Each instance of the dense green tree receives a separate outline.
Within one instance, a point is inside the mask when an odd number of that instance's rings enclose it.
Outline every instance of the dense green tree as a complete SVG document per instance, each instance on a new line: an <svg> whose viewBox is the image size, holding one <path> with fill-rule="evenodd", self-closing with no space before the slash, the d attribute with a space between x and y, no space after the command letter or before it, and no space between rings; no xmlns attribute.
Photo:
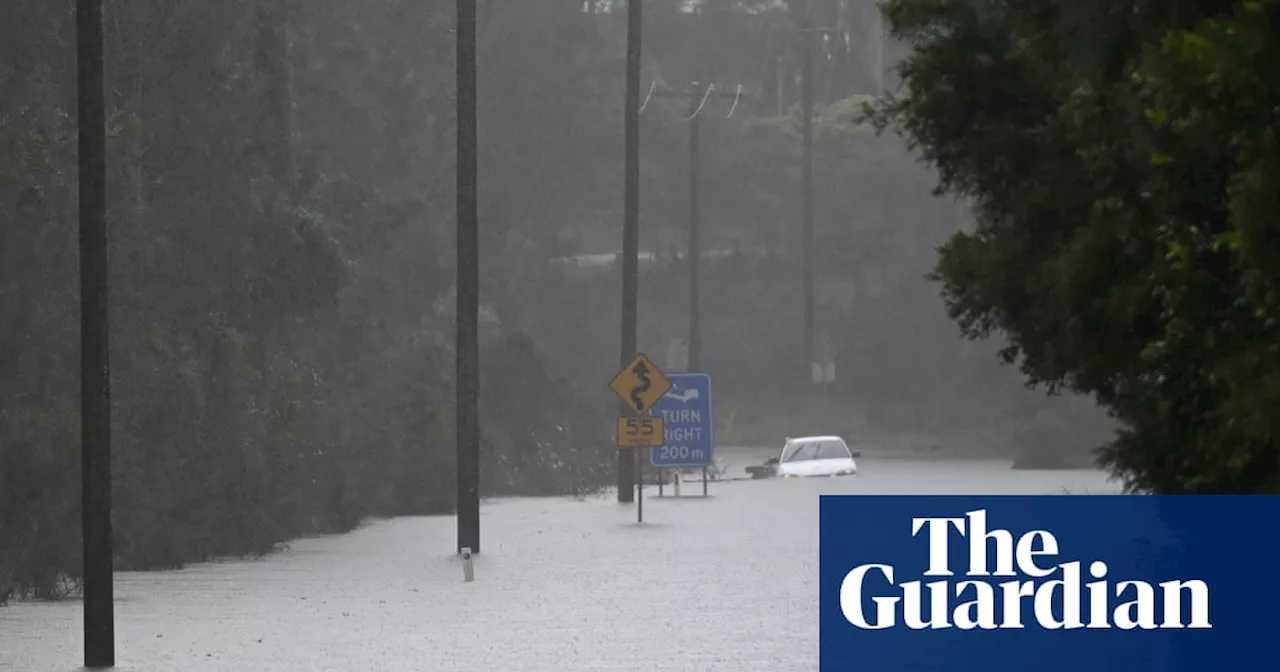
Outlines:
<svg viewBox="0 0 1280 672"><path fill-rule="evenodd" d="M891 0L883 5L893 34L913 46L901 68L905 92L872 112L877 123L901 129L940 171L940 189L972 200L978 218L975 230L954 234L944 247L936 270L951 314L972 338L999 332L1008 338L1005 361L1018 361L1029 382L1091 394L1125 426L1100 455L1134 490L1179 493L1276 491L1280 486L1274 423L1275 337L1267 301L1277 287L1264 232L1275 231L1274 189L1265 187L1275 164L1276 47L1275 2L1083 3L1048 0Z"/></svg>
<svg viewBox="0 0 1280 672"><path fill-rule="evenodd" d="M349 529L365 516L448 511L452 505L452 111L452 2L296 3L283 0L225 3L212 13L204 3L117 0L106 3L107 24L116 552L118 568L171 567L215 556L260 553L298 535ZM0 115L0 145L6 150L0 188L5 203L0 263L0 538L0 591L55 596L80 571L78 547L74 68L69 50L74 3L9 3L0 9L0 85L7 93ZM485 385L496 393L514 377L523 388L561 391L525 396L526 414L513 414L500 394L485 411L484 493L577 494L606 484L607 424L592 416L579 390L563 388L545 368L519 309L538 293L533 254L523 264L485 263ZM513 206L533 194L492 189L485 224L487 258L498 259L545 228L523 229ZM528 173L562 179L565 173L519 162L537 153L509 142L521 125L486 117L485 179L519 184L500 169L515 164ZM540 64L570 57L604 73L606 38L524 45ZM488 28L482 46L498 80L528 80L528 55L503 48L511 34ZM590 137L610 130L597 110L582 111L600 122L577 126ZM511 6L486 6L486 26L500 26ZM546 12L545 20L582 23L581 13ZM570 158L585 176L594 171L588 156ZM559 121L550 111L537 111L542 129Z"/></svg>
<svg viewBox="0 0 1280 672"><path fill-rule="evenodd" d="M448 0L234 0L106 0L107 26L116 565L120 569L176 567L207 558L262 553L293 537L349 529L368 516L447 512L453 503L453 3ZM870 0L813 0L814 24L834 29L815 51L818 97L817 221L821 323L840 349L840 377L826 405L777 353L797 339L799 273L795 237L799 207L797 2L730 0L649 0L643 88L709 80L746 89L731 119L728 99L711 102L702 116L704 249L719 255L704 264L705 355L724 425L755 441L773 441L790 427L748 428L751 417L805 424L819 406L842 424L846 408L883 403L922 409L908 425L949 410L955 424L976 425L1045 408L954 336L932 288L917 279L933 246L962 223L962 209L925 196L932 177L893 140L850 125L857 94L875 94L867 36ZM485 495L585 494L609 482L615 405L603 385L618 364L618 269L546 263L551 256L615 251L620 244L624 21L614 2L488 0L480 5L482 268L482 490ZM0 354L0 590L55 597L79 571L78 424L74 82L72 1L15 0L0 4ZM686 245L688 101L654 97L642 116L642 246L665 252ZM687 333L687 259L642 265L641 348L661 359L670 338Z"/></svg>

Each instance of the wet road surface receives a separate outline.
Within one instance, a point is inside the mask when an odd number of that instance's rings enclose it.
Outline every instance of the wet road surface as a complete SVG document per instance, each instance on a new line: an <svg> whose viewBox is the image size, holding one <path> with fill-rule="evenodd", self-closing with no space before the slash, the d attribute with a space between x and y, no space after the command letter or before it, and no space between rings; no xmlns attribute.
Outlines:
<svg viewBox="0 0 1280 672"><path fill-rule="evenodd" d="M294 541L288 551L259 560L201 564L179 572L117 574L117 670L236 671L240 672L452 670L485 671L811 671L817 669L818 496L822 494L1020 494L1113 493L1120 489L1096 471L1014 471L1007 462L862 459L858 477L710 483L710 498L701 498L701 484L686 483L682 498L657 498L657 488L646 488L645 523L637 526L634 507L617 504L612 495L589 499L519 499L488 501L482 508L483 554L476 559L476 582L464 584L459 560L452 555L456 522L450 517L421 517L372 522L348 535ZM0 669L30 672L77 670L82 657L79 603L19 604L0 609ZM764 450L725 454L732 476L743 476L742 466L773 454Z"/></svg>

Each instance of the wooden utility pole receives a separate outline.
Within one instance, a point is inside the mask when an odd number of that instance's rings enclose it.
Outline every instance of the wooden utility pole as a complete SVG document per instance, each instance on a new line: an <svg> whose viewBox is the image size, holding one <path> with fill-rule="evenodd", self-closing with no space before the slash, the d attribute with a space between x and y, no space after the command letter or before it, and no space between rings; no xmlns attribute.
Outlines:
<svg viewBox="0 0 1280 672"><path fill-rule="evenodd" d="M803 117L803 176L802 199L802 269L804 337L804 367L807 372L814 359L815 319L813 237L813 128L813 93L812 34L810 8L811 0L803 0L801 36L802 46L802 95Z"/></svg>
<svg viewBox="0 0 1280 672"><path fill-rule="evenodd" d="M665 98L688 96L689 124L689 219L687 256L689 268L689 322L687 371L694 372L701 371L701 345L702 341L700 275L701 247L700 166L699 154L700 146L700 127L699 118L704 111L706 102L712 97L733 98L739 102L742 97L740 86L736 92L721 91L713 84L702 86L695 82L684 92L670 91L656 91L654 95Z"/></svg>
<svg viewBox="0 0 1280 672"><path fill-rule="evenodd" d="M689 218L688 241L689 291L689 324L687 372L701 372L701 294L700 289L701 225L699 171L699 118L705 97L698 95L696 82L692 88L689 110Z"/></svg>
<svg viewBox="0 0 1280 672"><path fill-rule="evenodd" d="M627 0L627 13L625 93L624 207L622 269L621 343L620 364L625 367L637 354L639 211L639 123L642 15L643 5L642 0ZM640 479L642 450L617 448L617 498L620 503L634 502L635 490L643 486ZM623 413L631 413L630 409L623 404Z"/></svg>
<svg viewBox="0 0 1280 672"><path fill-rule="evenodd" d="M81 332L82 514L84 601L84 667L105 668L115 666L111 477L108 265L106 219L105 130L102 15L101 0L77 0L78 171Z"/></svg>
<svg viewBox="0 0 1280 672"><path fill-rule="evenodd" d="M468 547L474 555L480 552L479 479L479 367L478 328L479 302L477 79L476 0L457 0L456 73L457 135L456 182L456 405L457 539L458 553Z"/></svg>

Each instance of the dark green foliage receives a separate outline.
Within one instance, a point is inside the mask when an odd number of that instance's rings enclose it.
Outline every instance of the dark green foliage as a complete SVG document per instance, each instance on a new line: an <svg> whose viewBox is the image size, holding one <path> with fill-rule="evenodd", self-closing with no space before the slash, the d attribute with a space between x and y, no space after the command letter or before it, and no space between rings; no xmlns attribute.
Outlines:
<svg viewBox="0 0 1280 672"><path fill-rule="evenodd" d="M107 0L116 561L119 569L176 567L215 556L258 555L295 536L347 530L365 517L446 512L453 506L453 3L446 0L224 0ZM604 387L618 360L617 269L569 270L546 263L548 256L614 251L620 242L623 25L615 12L585 12L579 0L492 0L481 3L482 490L485 495L586 494L611 480L613 400ZM70 1L12 0L0 4L0 342L0 594L58 596L79 572L79 447L73 85ZM749 96L727 121L728 101L720 100L703 117L704 250L742 252L704 266L705 363L714 375L721 426L746 424L756 408L781 423L817 404L806 371L785 354L799 345L797 47L786 7L750 13L766 2L715 0L693 15L678 12L678 0L648 1L645 79L677 89L693 78L745 85ZM816 180L819 327L835 340L841 372L828 403L835 418L854 406L910 405L970 426L1041 409L947 324L935 291L918 278L935 244L963 220L955 204L924 198L932 178L897 146L849 123L860 93L873 92L864 55L837 42L819 69ZM643 114L642 248L664 250L685 245L687 102L655 98ZM686 334L686 268L679 263L643 267L640 347L661 361L669 338ZM862 34L870 0L814 0L817 22ZM783 57L781 102L776 99L777 57Z"/></svg>
<svg viewBox="0 0 1280 672"><path fill-rule="evenodd" d="M1125 426L1100 455L1135 490L1171 493L1266 493L1280 490L1274 383L1280 371L1270 300L1277 289L1274 258L1277 83L1276 2L1085 3L1050 0L892 0L883 5L896 36L913 41L913 54L902 64L906 92L873 112L878 124L901 127L941 172L941 188L974 201L979 226L948 240L936 269L951 315L973 339L999 331L1009 338L1006 361L1018 361L1029 382L1091 394Z"/></svg>
<svg viewBox="0 0 1280 672"><path fill-rule="evenodd" d="M451 230L452 137L450 3L224 3L211 13L203 2L108 2L108 77L116 569L168 568L214 557L260 554L295 536L347 530L368 516L449 512L453 504ZM78 384L74 172L73 72L64 47L73 12L69 2L4 7L0 42L25 48L0 73L6 104L0 111L0 191L6 213L0 264L0 595L57 596L79 572ZM507 308L538 294L525 268L485 264L485 302L495 319L485 326L483 494L582 494L607 483L608 427L584 405L584 396L547 371L522 315ZM488 216L483 226L502 240L509 222ZM509 70L520 58L503 52ZM510 164L501 154L486 164Z"/></svg>

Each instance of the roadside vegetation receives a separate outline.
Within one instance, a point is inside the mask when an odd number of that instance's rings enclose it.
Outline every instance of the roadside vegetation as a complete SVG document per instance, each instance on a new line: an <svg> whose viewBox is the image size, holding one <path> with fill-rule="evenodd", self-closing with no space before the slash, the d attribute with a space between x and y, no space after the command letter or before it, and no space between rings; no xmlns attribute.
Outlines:
<svg viewBox="0 0 1280 672"><path fill-rule="evenodd" d="M748 93L738 102L716 97L700 120L703 250L704 365L714 380L721 441L772 444L789 434L832 432L902 448L1014 457L1025 467L1107 465L1136 491L1262 493L1280 490L1280 365L1274 224L1276 207L1277 3L892 0L883 4L892 38L881 54L900 69L882 81L875 72L873 0L813 0L814 21L849 36L818 46L814 158L817 315L838 374L830 387L810 383L801 327L799 1L704 0L690 13L681 0L647 0L643 86L675 91L709 80ZM227 0L106 0L116 569L169 569L217 557L255 557L300 536L348 531L368 517L448 513L453 509L453 3L446 0ZM482 495L585 496L613 483L612 400L605 386L618 364L617 268L549 261L620 248L624 18L610 2L485 0L480 15ZM78 322L73 2L12 0L0 6L0 403L0 599L73 595L80 571ZM661 257L641 270L640 347L662 366L670 342L687 334L688 100L655 96L642 113L642 248Z"/></svg>
<svg viewBox="0 0 1280 672"><path fill-rule="evenodd" d="M1233 2L1061 2L1054 0L890 0L884 5L893 36L913 46L901 67L905 88L887 103L872 107L877 125L901 131L939 171L942 190L973 203L977 227L950 236L935 268L950 314L972 339L998 334L1009 341L1003 355L1034 384L1091 395L1121 424L1120 432L1101 451L1101 460L1137 492L1263 494L1280 492L1280 321L1280 265L1276 264L1280 166L1276 108L1280 95L1280 1L1264 0Z"/></svg>

